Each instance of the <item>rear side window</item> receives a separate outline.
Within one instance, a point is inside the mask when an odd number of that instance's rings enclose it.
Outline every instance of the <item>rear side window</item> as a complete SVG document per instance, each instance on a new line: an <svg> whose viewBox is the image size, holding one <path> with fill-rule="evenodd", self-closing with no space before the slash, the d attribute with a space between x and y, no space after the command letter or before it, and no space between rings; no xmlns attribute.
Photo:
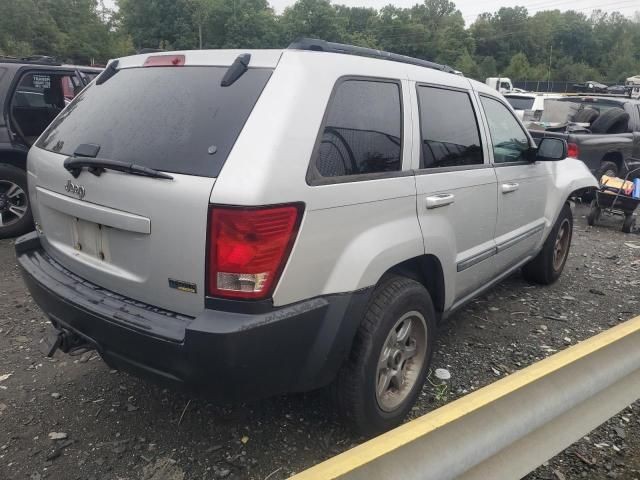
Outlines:
<svg viewBox="0 0 640 480"><path fill-rule="evenodd" d="M402 123L402 114L399 84L394 82L348 79L338 84L329 105L317 155L313 163L320 177L339 177L397 171L401 170L401 159L402 143L401 139Z"/></svg>
<svg viewBox="0 0 640 480"><path fill-rule="evenodd" d="M483 156L476 116L468 93L464 92L434 87L417 86L418 94L422 143L422 149L421 168L456 167L483 164Z"/></svg>
<svg viewBox="0 0 640 480"><path fill-rule="evenodd" d="M40 148L71 156L80 144L96 144L100 146L98 157L129 162L167 172L209 177L217 177L251 111L272 73L272 69L250 69L229 87L221 87L220 83L228 67L156 67L123 69L101 85L92 84L80 93L67 109L53 122L37 143Z"/></svg>

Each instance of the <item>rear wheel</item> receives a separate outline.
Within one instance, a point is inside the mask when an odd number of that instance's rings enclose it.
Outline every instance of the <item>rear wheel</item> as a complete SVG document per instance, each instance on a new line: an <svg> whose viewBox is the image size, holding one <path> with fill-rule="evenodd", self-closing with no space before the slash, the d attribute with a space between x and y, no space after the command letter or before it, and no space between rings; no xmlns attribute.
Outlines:
<svg viewBox="0 0 640 480"><path fill-rule="evenodd" d="M635 217L631 214L627 215L626 215L623 223L622 230L625 233L631 233L635 227L636 221Z"/></svg>
<svg viewBox="0 0 640 480"><path fill-rule="evenodd" d="M522 269L523 275L527 280L535 283L547 285L554 283L560 276L563 270L567 260L572 237L573 219L571 209L569 204L565 204L554 226L546 240L540 253Z"/></svg>
<svg viewBox="0 0 640 480"><path fill-rule="evenodd" d="M618 177L618 166L614 162L610 161L602 161L600 167L595 174L597 180L600 181L603 175L611 177Z"/></svg>
<svg viewBox="0 0 640 480"><path fill-rule="evenodd" d="M372 435L385 431L400 424L413 405L425 381L432 354L436 331L435 314L429 293L419 282L403 277L389 276L375 290L357 334L349 357L339 374L333 387L337 411L361 434Z"/></svg>
<svg viewBox="0 0 640 480"><path fill-rule="evenodd" d="M591 203L591 208L588 215L587 214L587 219L588 225L593 226L596 224L599 219L601 215L601 209L598 205L596 200L594 199Z"/></svg>
<svg viewBox="0 0 640 480"><path fill-rule="evenodd" d="M29 232L33 227L33 223L29 201L26 177L26 173L22 170L10 165L0 164L0 238L8 238L17 236Z"/></svg>

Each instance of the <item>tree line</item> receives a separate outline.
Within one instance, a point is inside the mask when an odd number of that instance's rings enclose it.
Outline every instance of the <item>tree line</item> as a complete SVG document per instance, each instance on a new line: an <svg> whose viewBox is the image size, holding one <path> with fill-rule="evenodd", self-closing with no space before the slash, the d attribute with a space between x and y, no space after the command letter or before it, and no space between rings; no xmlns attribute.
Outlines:
<svg viewBox="0 0 640 480"><path fill-rule="evenodd" d="M381 49L447 64L477 79L498 75L520 80L555 80L621 82L628 76L640 74L640 12L629 18L617 12L545 10L530 15L525 7L502 7L497 12L480 14L469 27L454 3L448 0L426 0L406 9L389 5L380 9L345 6L325 0L298 0L278 15L266 0L117 0L117 8L111 11L99 0L0 0L0 55L25 56L37 54L52 55L69 62L103 64L110 58L131 54L143 48L182 49L213 48L282 48L298 37L305 36Z"/></svg>

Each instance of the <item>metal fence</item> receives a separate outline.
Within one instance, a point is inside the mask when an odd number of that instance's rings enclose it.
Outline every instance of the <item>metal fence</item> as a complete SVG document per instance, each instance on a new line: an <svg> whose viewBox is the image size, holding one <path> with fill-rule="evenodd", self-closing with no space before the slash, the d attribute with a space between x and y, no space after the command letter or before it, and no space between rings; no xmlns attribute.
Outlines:
<svg viewBox="0 0 640 480"><path fill-rule="evenodd" d="M513 374L316 466L295 476L290 480L366 480L471 479L512 480L519 479L640 398L640 316L628 321Z"/></svg>

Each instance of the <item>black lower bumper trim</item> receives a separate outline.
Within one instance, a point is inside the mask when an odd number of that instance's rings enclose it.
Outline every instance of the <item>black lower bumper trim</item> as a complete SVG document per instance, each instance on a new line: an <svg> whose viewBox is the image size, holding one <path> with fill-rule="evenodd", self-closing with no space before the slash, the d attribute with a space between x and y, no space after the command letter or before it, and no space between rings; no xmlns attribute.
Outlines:
<svg viewBox="0 0 640 480"><path fill-rule="evenodd" d="M35 234L31 234L16 241L16 253L27 285L34 299L56 327L77 335L96 347L105 361L113 367L161 382L207 391L212 397L224 400L245 400L296 391L306 391L326 385L334 378L350 347L370 293L368 289L353 293L324 296L261 313L252 314L205 309L195 318L181 316L127 299L87 283L55 262L33 238ZM137 322L128 321L126 315L136 314Z"/></svg>

